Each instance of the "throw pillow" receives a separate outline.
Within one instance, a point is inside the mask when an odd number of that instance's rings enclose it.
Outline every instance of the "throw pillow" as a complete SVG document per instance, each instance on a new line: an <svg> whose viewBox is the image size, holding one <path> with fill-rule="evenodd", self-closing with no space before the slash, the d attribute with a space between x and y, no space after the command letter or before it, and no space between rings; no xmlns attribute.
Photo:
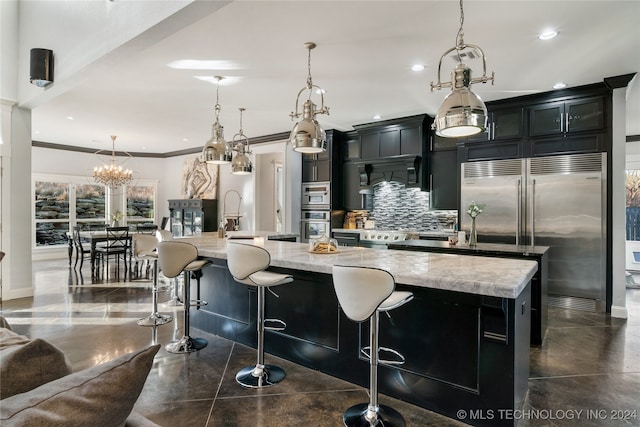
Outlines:
<svg viewBox="0 0 640 427"><path fill-rule="evenodd" d="M62 351L55 346L41 339L30 340L7 329L0 329L0 399L4 399L17 394L26 392L39 386L67 375L72 372L67 359Z"/></svg>
<svg viewBox="0 0 640 427"><path fill-rule="evenodd" d="M152 365L154 357L160 347L159 344L120 357L112 361L68 375L27 392L4 399L0 407L0 424L17 427L54 426L77 427L92 426L123 426L135 403L143 387Z"/></svg>

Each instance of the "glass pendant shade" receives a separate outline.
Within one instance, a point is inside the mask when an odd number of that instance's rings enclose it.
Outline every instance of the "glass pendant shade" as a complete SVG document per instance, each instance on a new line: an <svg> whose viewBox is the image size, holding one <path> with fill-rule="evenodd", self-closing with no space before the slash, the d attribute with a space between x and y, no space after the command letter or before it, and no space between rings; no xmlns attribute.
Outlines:
<svg viewBox="0 0 640 427"><path fill-rule="evenodd" d="M212 127L212 135L203 148L202 153L202 160L207 163L216 164L226 164L232 161L232 153L230 145L224 140L223 133L223 126L216 122Z"/></svg>
<svg viewBox="0 0 640 427"><path fill-rule="evenodd" d="M317 153L322 152L326 150L326 134L314 117L311 112L315 109L315 105L308 99L304 105L303 119L295 125L291 132L289 140L293 147L294 151L306 154Z"/></svg>

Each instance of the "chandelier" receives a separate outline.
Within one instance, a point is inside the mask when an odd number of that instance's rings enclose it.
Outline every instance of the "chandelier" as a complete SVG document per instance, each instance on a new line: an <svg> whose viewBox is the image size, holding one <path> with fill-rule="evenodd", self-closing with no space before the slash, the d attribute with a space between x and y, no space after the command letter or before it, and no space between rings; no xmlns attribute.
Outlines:
<svg viewBox="0 0 640 427"><path fill-rule="evenodd" d="M297 98L295 111L290 114L291 119L303 117L293 128L289 138L289 142L295 151L303 153L318 153L326 150L326 134L314 117L318 114L325 114L329 115L329 108L324 106L324 90L312 83L310 58L311 56L311 50L315 48L316 44L312 42L307 42L304 47L308 49L308 74L306 86L299 91ZM316 105L310 99L314 88L316 88L316 93L320 94L321 100L320 109L316 109ZM302 114L298 111L300 95L306 90L309 92L308 99L304 102Z"/></svg>
<svg viewBox="0 0 640 427"><path fill-rule="evenodd" d="M480 47L472 44L465 44L463 28L464 19L463 0L460 0L460 26L456 38L456 46L448 50L441 56L438 68L438 84L430 83L432 93L435 88L439 90L444 87L451 87L451 91L444 99L436 115L433 126L437 135L452 138L469 136L485 131L487 119L487 109L480 97L471 91L470 86L474 83L485 83L489 81L494 82L494 72L487 78L485 55ZM467 48L476 49L482 59L483 67L483 77L471 78L471 69L462 63L462 56L461 52ZM451 74L451 82L440 83L440 72L443 58L454 50L458 61L458 64Z"/></svg>
<svg viewBox="0 0 640 427"><path fill-rule="evenodd" d="M220 81L224 78L220 76L215 76L218 83L216 93L216 103L214 108L215 112L215 122L212 126L212 136L205 144L202 151L202 161L213 164L228 164L232 159L232 151L230 145L224 140L223 131L224 127L220 125L219 119L219 115L221 108L219 102L219 93Z"/></svg>
<svg viewBox="0 0 640 427"><path fill-rule="evenodd" d="M117 165L115 154L115 143L116 135L111 135L112 143L112 150L110 163L95 167L93 173L94 180L99 184L105 185L112 189L128 184L133 180L133 172L129 169L124 169L121 165ZM100 150L94 154L98 154L104 150ZM126 154L132 157L127 152Z"/></svg>
<svg viewBox="0 0 640 427"><path fill-rule="evenodd" d="M242 115L246 108L239 108L240 114L240 128L238 134L234 135L232 142L233 150L237 152L231 163L232 174L239 175L249 175L252 171L253 167L250 158L248 157L251 153L249 146L249 139L244 135L242 127ZM239 138L243 138L245 142L244 145ZM236 143L236 137L238 137L238 141Z"/></svg>

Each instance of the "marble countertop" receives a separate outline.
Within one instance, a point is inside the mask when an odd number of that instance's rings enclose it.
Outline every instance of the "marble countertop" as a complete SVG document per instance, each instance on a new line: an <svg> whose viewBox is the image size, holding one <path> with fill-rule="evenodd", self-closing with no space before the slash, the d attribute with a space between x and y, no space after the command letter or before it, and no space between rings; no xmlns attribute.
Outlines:
<svg viewBox="0 0 640 427"><path fill-rule="evenodd" d="M405 232L409 234L421 236L446 237L451 236L457 234L454 230L443 229L442 230L424 231L417 231L395 230L378 230L381 231L388 231ZM354 233L359 234L360 232L371 231L376 231L376 229L352 229L337 228L330 230L333 232L350 233Z"/></svg>
<svg viewBox="0 0 640 427"><path fill-rule="evenodd" d="M472 248L465 244L449 245L448 241L420 240L407 240L389 243L390 247L406 247L423 248L427 249L432 248L436 249L441 248L445 248L449 250L459 252L464 254L483 253L489 254L493 253L498 254L520 254L524 256L533 255L542 255L550 249L546 246L532 246L505 244L483 243L478 243L476 247Z"/></svg>
<svg viewBox="0 0 640 427"><path fill-rule="evenodd" d="M397 283L432 288L483 295L510 298L516 298L538 270L536 261L501 258L492 258L476 256L393 250L373 249L358 247L339 247L339 252L334 254L315 254L308 252L308 244L274 241L263 238L257 239L238 239L238 243L256 244L265 248L271 254L271 266L291 269L331 274L333 265L345 265L371 267L387 270L393 275ZM199 236L194 236L179 239L196 245L202 257L226 259L227 239L217 239L217 233L203 233Z"/></svg>

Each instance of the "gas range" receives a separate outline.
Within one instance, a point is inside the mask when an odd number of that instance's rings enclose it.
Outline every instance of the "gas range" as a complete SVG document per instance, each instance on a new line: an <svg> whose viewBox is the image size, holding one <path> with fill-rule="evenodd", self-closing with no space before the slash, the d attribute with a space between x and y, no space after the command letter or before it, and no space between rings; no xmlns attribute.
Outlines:
<svg viewBox="0 0 640 427"><path fill-rule="evenodd" d="M407 233L399 231L370 230L369 230L360 230L360 246L372 248L385 249L387 248L388 243L391 243L405 240L407 237Z"/></svg>

